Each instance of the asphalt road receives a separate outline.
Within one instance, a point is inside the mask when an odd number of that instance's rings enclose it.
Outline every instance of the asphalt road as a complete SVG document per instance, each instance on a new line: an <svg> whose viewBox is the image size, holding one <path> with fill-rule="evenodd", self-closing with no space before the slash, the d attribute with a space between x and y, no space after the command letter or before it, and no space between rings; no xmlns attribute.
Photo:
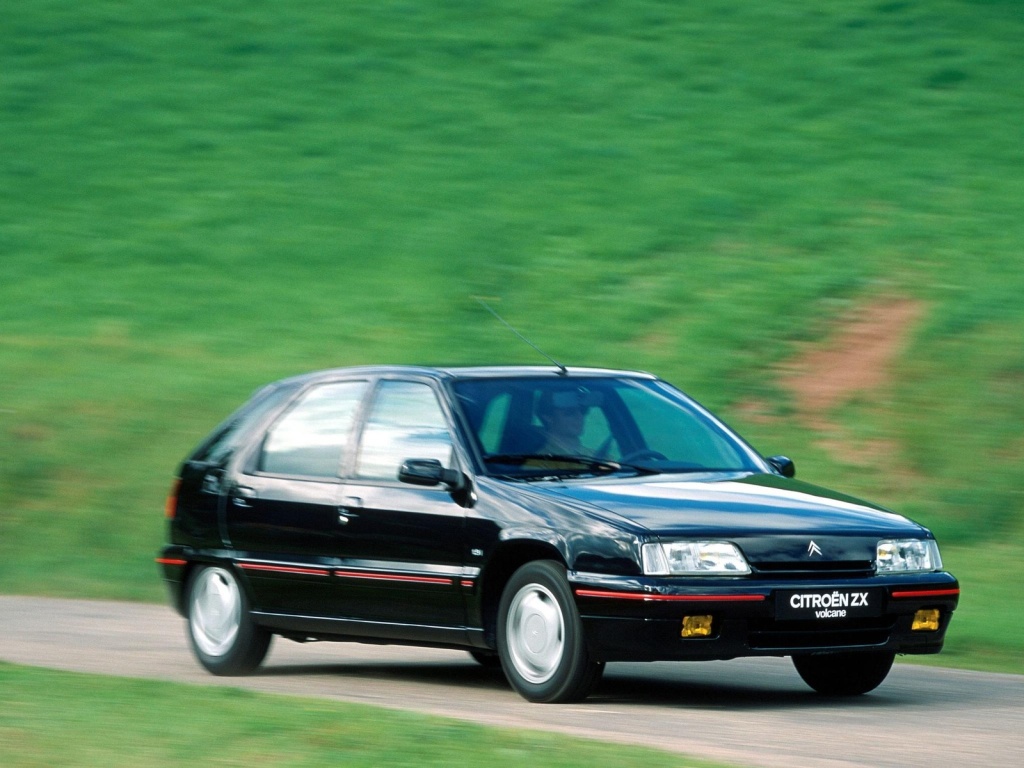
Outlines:
<svg viewBox="0 0 1024 768"><path fill-rule="evenodd" d="M872 694L850 700L821 698L806 688L786 659L764 659L684 664L612 664L595 696L578 705L538 705L525 702L508 688L499 672L485 670L460 651L323 643L301 645L277 639L262 670L252 677L223 679L207 675L192 658L185 638L184 623L170 608L154 605L0 596L0 660L68 670L212 685L228 685L272 693L331 698L453 717L490 725L552 731L617 742L642 744L739 765L793 768L910 768L1024 766L1024 676L988 674L897 664L887 681Z"/></svg>

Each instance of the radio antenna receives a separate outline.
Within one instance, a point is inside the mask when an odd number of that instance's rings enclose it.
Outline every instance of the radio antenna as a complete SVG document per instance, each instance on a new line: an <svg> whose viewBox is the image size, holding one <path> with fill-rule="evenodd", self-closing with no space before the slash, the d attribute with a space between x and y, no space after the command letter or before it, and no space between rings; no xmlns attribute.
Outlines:
<svg viewBox="0 0 1024 768"><path fill-rule="evenodd" d="M483 308L484 308L518 337L520 339L557 367L560 375L567 375L568 371L567 367L553 358L528 339L502 317L480 297L474 297Z"/></svg>

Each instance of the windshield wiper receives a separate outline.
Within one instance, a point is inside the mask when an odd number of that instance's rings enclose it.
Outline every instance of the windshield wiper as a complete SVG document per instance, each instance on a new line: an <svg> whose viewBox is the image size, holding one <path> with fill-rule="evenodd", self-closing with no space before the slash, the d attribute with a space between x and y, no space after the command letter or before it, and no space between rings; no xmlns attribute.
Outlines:
<svg viewBox="0 0 1024 768"><path fill-rule="evenodd" d="M572 467L557 466L552 468L551 464L579 464L581 468L599 472L616 472L623 468L620 463L595 458L591 456L575 456L571 454L488 454L482 459L489 464L511 464L529 469L572 469Z"/></svg>
<svg viewBox="0 0 1024 768"><path fill-rule="evenodd" d="M491 454L484 457L486 462L508 464L530 468L545 469L572 469L572 467L556 466L549 465L579 464L585 470L612 472L620 470L622 466L615 461L602 460L582 455L529 453L531 454Z"/></svg>
<svg viewBox="0 0 1024 768"><path fill-rule="evenodd" d="M723 468L687 466L683 467L670 467L662 467L660 471L666 474L692 474L709 473L716 474L753 472L748 468Z"/></svg>
<svg viewBox="0 0 1024 768"><path fill-rule="evenodd" d="M648 467L626 464L610 460L581 455L559 454L531 454L495 454L485 455L484 460L489 463L511 464L529 469L548 470L553 470L557 472L572 471L573 467L563 466L567 464L580 464L580 470L598 473L611 473L620 471L624 469L634 471L640 474L658 474L659 470Z"/></svg>

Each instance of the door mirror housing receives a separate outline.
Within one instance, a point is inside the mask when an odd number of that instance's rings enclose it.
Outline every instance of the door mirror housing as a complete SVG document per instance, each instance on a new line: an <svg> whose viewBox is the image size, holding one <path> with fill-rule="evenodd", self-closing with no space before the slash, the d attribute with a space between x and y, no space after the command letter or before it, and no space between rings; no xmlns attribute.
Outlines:
<svg viewBox="0 0 1024 768"><path fill-rule="evenodd" d="M465 476L459 469L445 468L437 459L406 459L402 464L398 473L398 478L401 482L426 487L433 487L444 484L451 491L461 490L465 485Z"/></svg>
<svg viewBox="0 0 1024 768"><path fill-rule="evenodd" d="M783 477L792 478L796 475L795 464L789 457L781 456L772 456L767 459L768 463L774 467Z"/></svg>

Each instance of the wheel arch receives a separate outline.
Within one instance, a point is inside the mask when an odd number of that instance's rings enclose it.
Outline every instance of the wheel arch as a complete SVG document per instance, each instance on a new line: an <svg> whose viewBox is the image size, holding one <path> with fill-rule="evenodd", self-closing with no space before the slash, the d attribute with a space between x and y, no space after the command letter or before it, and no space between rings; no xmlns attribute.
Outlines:
<svg viewBox="0 0 1024 768"><path fill-rule="evenodd" d="M496 631L499 605L505 586L515 571L528 562L539 560L552 560L566 565L565 557L551 542L534 539L516 539L503 541L494 552L481 574L480 611L485 640L489 648L495 649L497 644Z"/></svg>

